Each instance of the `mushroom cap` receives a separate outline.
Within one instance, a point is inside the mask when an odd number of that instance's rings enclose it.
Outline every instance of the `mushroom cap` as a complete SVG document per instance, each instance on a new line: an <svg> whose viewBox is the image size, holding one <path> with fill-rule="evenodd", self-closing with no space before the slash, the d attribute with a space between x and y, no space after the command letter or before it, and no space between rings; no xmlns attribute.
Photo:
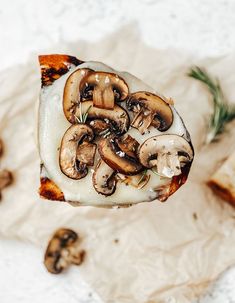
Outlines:
<svg viewBox="0 0 235 303"><path fill-rule="evenodd" d="M105 119L105 120L96 119L92 120L89 119L88 122L89 124L92 128L96 136L99 136L107 132L107 128L109 131L110 127L110 123L109 120Z"/></svg>
<svg viewBox="0 0 235 303"><path fill-rule="evenodd" d="M59 162L61 170L64 174L70 178L75 179L81 179L87 175L87 163L85 160L81 163L81 158L78 157L78 150L80 146L84 141L88 142L93 140L94 136L93 130L88 125L84 124L77 124L70 126L63 136L61 144L59 158ZM94 147L92 146L86 145L87 154L83 156L87 156L90 160L90 154L94 155Z"/></svg>
<svg viewBox="0 0 235 303"><path fill-rule="evenodd" d="M125 153L128 156L133 158L137 158L137 150L139 146L139 143L132 137L128 134L124 134L124 135L116 140L117 144L121 151Z"/></svg>
<svg viewBox="0 0 235 303"><path fill-rule="evenodd" d="M87 74L82 80L80 84L80 88L81 94L85 99L90 99L91 92L92 90L92 98L94 106L99 108L108 109L113 109L115 101L122 101L126 99L128 95L129 91L128 85L126 83L121 77L116 74L112 73L104 72L100 72L92 72Z"/></svg>
<svg viewBox="0 0 235 303"><path fill-rule="evenodd" d="M61 263L60 260L62 257L62 250L70 247L74 245L78 240L78 234L72 230L70 229L62 228L58 230L57 230L50 240L45 253L44 258L44 263L48 271L52 273L57 274L61 272L66 266Z"/></svg>
<svg viewBox="0 0 235 303"><path fill-rule="evenodd" d="M110 131L115 133L116 135L120 135L124 133L128 130L130 122L128 113L122 107L115 104L113 110L110 110L94 107L92 101L84 101L80 103L82 104L80 109L77 108L75 115L79 117L81 113L83 114L87 113L87 121L88 123L95 120L100 120L105 121L108 125L106 129L110 128ZM91 126L92 128L92 124L90 124Z"/></svg>
<svg viewBox="0 0 235 303"><path fill-rule="evenodd" d="M116 188L116 186L115 171L102 160L100 159L96 166L92 177L93 185L96 191L100 194L102 194L106 196L109 196L113 194Z"/></svg>
<svg viewBox="0 0 235 303"><path fill-rule="evenodd" d="M131 124L134 127L139 129L142 134L144 133L147 128L151 125L155 127L160 131L165 131L170 128L173 122L173 113L171 108L169 104L161 97L155 94L143 91L139 91L130 95L129 99L127 101L127 106L129 110L136 112L136 114Z"/></svg>
<svg viewBox="0 0 235 303"><path fill-rule="evenodd" d="M63 98L63 110L66 118L69 122L73 124L76 123L75 115L74 114L76 110L76 107L79 107L80 99L80 91L79 89L81 80L87 75L92 72L92 70L87 68L82 68L84 69L78 69L73 72L68 78L65 84Z"/></svg>
<svg viewBox="0 0 235 303"><path fill-rule="evenodd" d="M98 142L98 150L100 155L104 162L105 162L114 170L120 173L128 175L134 175L139 173L143 168L143 167L139 162L137 158L131 157L121 150L117 143L117 139L103 138Z"/></svg>
<svg viewBox="0 0 235 303"><path fill-rule="evenodd" d="M185 163L190 162L193 160L194 153L192 147L188 141L182 137L178 135L172 134L167 134L165 135L160 135L154 136L148 139L139 147L138 154L139 159L142 165L148 168L157 167L158 173L166 177L170 177L181 174L181 167L185 165Z"/></svg>

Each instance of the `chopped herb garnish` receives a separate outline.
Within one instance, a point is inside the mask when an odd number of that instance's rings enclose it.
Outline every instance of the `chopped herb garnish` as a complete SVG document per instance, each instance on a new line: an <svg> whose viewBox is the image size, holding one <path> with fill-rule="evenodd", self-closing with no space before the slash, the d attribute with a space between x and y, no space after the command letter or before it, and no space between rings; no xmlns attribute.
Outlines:
<svg viewBox="0 0 235 303"><path fill-rule="evenodd" d="M85 123L87 118L88 114L89 111L92 106L93 105L90 105L85 113L82 113L82 102L80 102L80 115L79 119L78 117L75 117L78 123Z"/></svg>
<svg viewBox="0 0 235 303"><path fill-rule="evenodd" d="M143 171L141 176L139 180L138 181L137 185L140 185L141 183L144 179L147 173L147 169Z"/></svg>

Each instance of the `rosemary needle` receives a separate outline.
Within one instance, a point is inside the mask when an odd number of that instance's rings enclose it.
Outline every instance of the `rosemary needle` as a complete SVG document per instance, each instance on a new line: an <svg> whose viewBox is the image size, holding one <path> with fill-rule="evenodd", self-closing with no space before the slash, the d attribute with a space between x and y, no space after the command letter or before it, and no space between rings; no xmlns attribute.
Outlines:
<svg viewBox="0 0 235 303"><path fill-rule="evenodd" d="M80 117L78 118L76 117L77 122L80 123L85 123L87 118L88 114L89 111L92 106L93 105L90 105L86 112L83 114L82 111L82 101L80 104Z"/></svg>
<svg viewBox="0 0 235 303"><path fill-rule="evenodd" d="M212 116L211 116L208 128L208 133L206 139L206 144L215 141L218 137L224 130L227 123L235 119L235 105L230 105L227 100L219 83L218 79L213 79L205 70L200 68L196 66L189 71L188 76L200 81L205 84L208 88L213 98L213 104L214 108Z"/></svg>
<svg viewBox="0 0 235 303"><path fill-rule="evenodd" d="M143 171L141 176L139 180L138 181L137 185L141 185L140 184L144 179L147 173L147 169Z"/></svg>

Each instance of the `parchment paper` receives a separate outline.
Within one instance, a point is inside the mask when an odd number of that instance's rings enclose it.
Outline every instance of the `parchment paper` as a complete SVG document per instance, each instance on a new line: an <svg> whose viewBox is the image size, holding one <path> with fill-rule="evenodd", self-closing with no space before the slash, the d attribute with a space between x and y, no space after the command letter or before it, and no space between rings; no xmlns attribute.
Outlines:
<svg viewBox="0 0 235 303"><path fill-rule="evenodd" d="M36 55L32 56L31 60L28 64L15 67L0 74L0 135L5 142L5 155L1 162L1 167L6 167L13 170L15 177L15 185L3 191L3 199L0 205L0 234L7 237L14 237L29 241L45 249L49 238L56 229L62 227L71 227L83 237L82 245L87 250L87 259L80 269L84 277L102 297L104 302L133 303L189 302L203 291L207 285L229 266L235 263L235 211L227 204L215 196L204 183L219 164L235 147L235 135L234 124L230 125L230 133L226 134L220 142L204 147L205 127L212 109L208 93L200 84L185 75L192 63L206 67L210 73L218 75L229 100L234 101L235 65L235 54L216 59L198 60L194 57L174 50L159 51L142 44L138 32L125 28L106 39L92 44L79 42L75 45L57 45L51 52L66 52L85 60L99 60L120 70L127 70L142 79L162 93L174 99L178 110L182 116L191 134L195 149L196 155L188 182L165 203L155 202L142 204L126 209L102 209L87 207L74 208L68 204L41 200L37 194L39 182L39 159L35 143L34 129L35 125L35 106L40 87L40 74Z"/></svg>

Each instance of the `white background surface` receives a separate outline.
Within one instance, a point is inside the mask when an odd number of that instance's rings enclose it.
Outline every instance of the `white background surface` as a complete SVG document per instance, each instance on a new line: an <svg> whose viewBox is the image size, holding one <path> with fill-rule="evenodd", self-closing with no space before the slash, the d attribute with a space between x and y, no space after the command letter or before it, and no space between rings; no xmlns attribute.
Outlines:
<svg viewBox="0 0 235 303"><path fill-rule="evenodd" d="M92 41L97 40L114 31L126 24L132 23L139 29L142 41L156 48L178 48L201 56L215 56L222 55L235 50L235 0L155 0L138 1L134 0L119 0L115 1L105 0L69 0L43 0L39 1L17 0L12 1L0 0L0 52L1 62L0 71L20 62L26 62L31 52L40 53L62 41L66 42L75 41L80 39ZM89 288L81 278L79 283L79 269L75 267L70 269L67 273L57 276L49 275L42 266L43 252L29 244L11 240L1 239L0 244L0 303L30 302L57 303L63 302L76 303L90 303L101 302L98 298ZM231 269L200 303L235 303L235 270ZM63 52L63 42L60 49L56 52ZM175 303L174 299L170 298L167 302ZM77 283L75 284L73 277L75 274Z"/></svg>

